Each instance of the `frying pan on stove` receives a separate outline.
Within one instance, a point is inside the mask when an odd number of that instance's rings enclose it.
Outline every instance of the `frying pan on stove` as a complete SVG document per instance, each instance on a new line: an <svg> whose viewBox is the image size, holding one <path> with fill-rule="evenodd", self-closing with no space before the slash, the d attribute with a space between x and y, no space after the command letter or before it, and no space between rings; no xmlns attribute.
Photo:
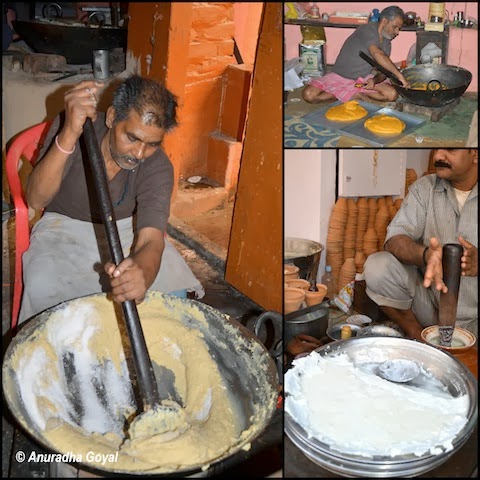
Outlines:
<svg viewBox="0 0 480 480"><path fill-rule="evenodd" d="M421 84L432 85L433 81L438 81L441 86L439 89L433 89L417 90L392 83L394 87L400 95L412 103L423 106L430 107L440 107L448 104L452 102L462 95L466 90L471 82L472 78L472 73L463 68L455 66L436 64L415 65L402 70L402 73L410 85Z"/></svg>
<svg viewBox="0 0 480 480"><path fill-rule="evenodd" d="M404 87L394 75L384 69L374 60L363 52L360 52L360 56L366 61L393 80L392 85L401 96L413 104L429 107L440 107L449 104L462 95L466 91L472 80L472 76L471 72L461 67L438 64L433 64L417 65L401 70L401 72L409 84L409 87Z"/></svg>

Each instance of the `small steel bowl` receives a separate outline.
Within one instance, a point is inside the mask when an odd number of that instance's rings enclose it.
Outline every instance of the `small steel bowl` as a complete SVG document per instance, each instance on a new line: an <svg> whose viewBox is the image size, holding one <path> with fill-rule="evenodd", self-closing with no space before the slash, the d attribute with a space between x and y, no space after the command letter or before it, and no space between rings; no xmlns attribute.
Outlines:
<svg viewBox="0 0 480 480"><path fill-rule="evenodd" d="M453 345L447 346L439 345L439 329L438 325L433 325L422 329L421 336L424 341L430 345L445 350L450 353L460 353L469 350L476 342L476 337L469 331L459 327L454 328L452 341L454 341ZM454 342L458 342L458 345Z"/></svg>
<svg viewBox="0 0 480 480"><path fill-rule="evenodd" d="M342 327L347 326L351 328L352 333L351 338L359 336L362 332L363 328L357 325L345 323L337 324L328 327L326 332L327 336L333 340L341 340L341 333Z"/></svg>
<svg viewBox="0 0 480 480"><path fill-rule="evenodd" d="M394 337L401 338L405 338L402 334L393 328L383 325L372 325L363 328L359 335L363 337L372 336Z"/></svg>

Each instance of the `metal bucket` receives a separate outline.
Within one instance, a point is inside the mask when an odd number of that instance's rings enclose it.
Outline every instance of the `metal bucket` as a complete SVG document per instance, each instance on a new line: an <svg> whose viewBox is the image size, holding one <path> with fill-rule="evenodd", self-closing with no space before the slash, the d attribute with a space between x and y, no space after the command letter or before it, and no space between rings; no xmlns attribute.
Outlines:
<svg viewBox="0 0 480 480"><path fill-rule="evenodd" d="M319 264L324 246L317 242L311 240L291 237L286 237L284 241L284 263L292 263L299 267L299 277L309 281L316 280Z"/></svg>
<svg viewBox="0 0 480 480"><path fill-rule="evenodd" d="M83 461L75 462L82 469L101 474L129 474L147 476L162 476L172 474L187 476L203 476L206 470L211 471L257 438L270 422L276 407L278 383L277 371L274 361L257 337L241 324L207 305L196 301L151 292L147 294L146 303L153 299L160 305L159 313L177 321L190 330L197 332L204 341L209 354L216 364L233 411L239 434L233 446L226 445L225 453L210 459L206 465L194 464L167 472L159 469L143 471L121 469L108 462L102 467ZM70 307L77 308L78 303L96 297L106 297L103 293L65 302L41 313L24 325L8 347L3 361L3 391L8 406L16 420L35 441L48 450L56 451L50 442L29 408L38 396L29 400L23 398L19 374L15 367L15 360L32 357L31 346L38 350L36 340L45 329L49 335L53 331L70 332L72 325L70 316L62 323L58 322L59 316L53 314ZM75 376L69 381L64 352L76 354L77 344L64 343L49 343L46 351L54 350L58 360L53 360L54 368L48 370L48 376L61 379L56 392L69 400L68 412L82 412L81 395L75 381ZM107 396L108 383L99 385L111 370L107 371L110 356L106 355L99 364L98 374L92 379L99 404L105 406L107 412L114 420L118 417L120 405L111 403ZM71 442L64 447L66 451L75 452L75 444ZM71 420L80 426L81 414ZM128 365L131 356L126 349L125 354ZM121 375L129 388L128 375ZM162 448L158 446L158 458L162 458ZM156 375L159 366L153 362ZM41 397L47 402L57 400ZM62 416L62 411L57 409L58 416ZM159 318L159 330L163 318ZM102 325L103 319L96 322ZM145 335L148 346L148 336Z"/></svg>
<svg viewBox="0 0 480 480"><path fill-rule="evenodd" d="M326 335L329 322L329 306L328 302L323 302L320 304L316 305L287 314L284 321L285 325L284 341L286 346L295 336L302 334L310 336L315 338L320 339Z"/></svg>

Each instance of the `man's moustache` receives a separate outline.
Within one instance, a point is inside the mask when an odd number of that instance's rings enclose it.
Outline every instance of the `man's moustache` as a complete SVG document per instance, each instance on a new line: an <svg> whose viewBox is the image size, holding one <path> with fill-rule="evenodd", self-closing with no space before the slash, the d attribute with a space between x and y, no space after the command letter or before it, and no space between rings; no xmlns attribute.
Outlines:
<svg viewBox="0 0 480 480"><path fill-rule="evenodd" d="M444 162L440 161L435 161L433 166L437 168L442 167L451 169L451 166L448 164Z"/></svg>

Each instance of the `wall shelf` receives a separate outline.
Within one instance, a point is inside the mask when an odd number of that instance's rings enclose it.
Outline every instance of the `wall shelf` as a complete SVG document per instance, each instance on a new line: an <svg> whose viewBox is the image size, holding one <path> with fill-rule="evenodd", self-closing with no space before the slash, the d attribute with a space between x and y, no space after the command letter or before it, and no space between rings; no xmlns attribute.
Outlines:
<svg viewBox="0 0 480 480"><path fill-rule="evenodd" d="M324 27L347 28L356 28L365 23L338 23L326 21L319 19L310 18L304 19L290 19L286 18L284 21L285 24L296 25L322 26ZM418 27L416 26L404 26L400 31L417 31ZM423 30L423 26L419 29Z"/></svg>

